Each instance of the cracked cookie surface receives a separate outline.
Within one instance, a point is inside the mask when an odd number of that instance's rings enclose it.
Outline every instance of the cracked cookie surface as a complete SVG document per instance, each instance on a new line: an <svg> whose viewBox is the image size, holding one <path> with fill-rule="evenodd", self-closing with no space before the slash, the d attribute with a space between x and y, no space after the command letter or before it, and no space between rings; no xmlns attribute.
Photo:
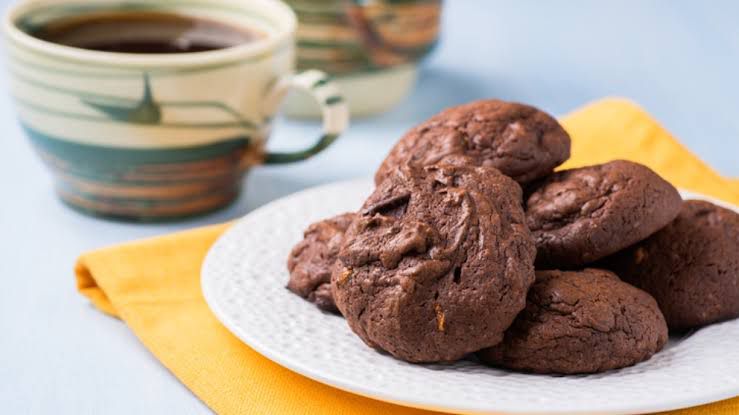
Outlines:
<svg viewBox="0 0 739 415"><path fill-rule="evenodd" d="M557 172L532 186L531 192L526 201L527 223L536 241L537 249L537 268L570 268L584 265L616 252L647 237L666 225L677 216L682 202L679 193L674 187L644 165L628 161L619 160L608 163Z"/></svg>
<svg viewBox="0 0 739 415"><path fill-rule="evenodd" d="M609 271L591 268L580 271L536 271L536 281L528 294L526 307L506 333L504 341L500 345L478 352L480 359L489 364L528 372L562 374L594 373L629 366L648 359L665 346L668 336L665 320L654 299L647 293L619 280L617 276Z"/></svg>
<svg viewBox="0 0 739 415"><path fill-rule="evenodd" d="M336 303L353 331L369 346L386 351L398 358L413 362L439 362L456 360L467 354L498 343L517 314L525 305L526 292L534 279L533 263L535 250L521 207L521 189L514 181L492 168L443 165L422 167L404 166L395 170L365 202L359 216L347 230L332 277L332 288Z"/></svg>
<svg viewBox="0 0 739 415"><path fill-rule="evenodd" d="M376 173L375 181L378 185L395 167L409 162L422 166L441 162L465 165L494 167L521 184L525 184L552 172L554 168L570 157L570 137L554 118L531 106L497 100L483 100L447 109L407 132L392 149Z"/></svg>
<svg viewBox="0 0 739 415"><path fill-rule="evenodd" d="M677 218L664 228L645 240L602 261L602 265L617 272L624 280L650 293L657 301L671 330L681 330L698 327L723 320L739 317L739 214L706 201L690 200L684 202Z"/></svg>
<svg viewBox="0 0 739 415"><path fill-rule="evenodd" d="M296 294L315 304L321 309L332 312L338 312L331 293L330 282L332 268L335 262L343 239L344 233L356 215L352 213L345 213L328 219L311 224L304 233L304 239L294 246L288 258L287 264L290 275L287 288Z"/></svg>

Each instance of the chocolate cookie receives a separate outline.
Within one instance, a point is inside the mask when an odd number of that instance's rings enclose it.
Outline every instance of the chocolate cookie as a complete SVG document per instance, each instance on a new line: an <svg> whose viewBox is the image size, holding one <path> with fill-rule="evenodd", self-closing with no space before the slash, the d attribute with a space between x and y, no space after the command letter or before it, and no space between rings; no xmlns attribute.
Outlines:
<svg viewBox="0 0 739 415"><path fill-rule="evenodd" d="M645 292L620 281L616 275L608 271L593 268L580 271L536 271L536 281L528 294L526 307L506 333L504 341L496 346L482 351L478 354L481 360L490 364L527 372L564 374L593 373L629 366L648 359L665 345L668 337L667 326L655 300Z"/></svg>
<svg viewBox="0 0 739 415"><path fill-rule="evenodd" d="M581 266L616 252L645 238L669 223L677 216L681 203L681 197L675 188L647 167L633 162L619 160L603 164L556 172L535 185L526 202L527 223L536 241L537 249L537 268L568 268Z"/></svg>
<svg viewBox="0 0 739 415"><path fill-rule="evenodd" d="M396 169L365 202L361 214L347 230L332 277L332 288L337 305L354 332L370 346L387 351L395 357L412 362L435 362L456 360L469 353L498 343L518 312L524 307L526 293L534 278L533 262L535 254L533 241L526 226L521 203L521 190L517 184L494 168L444 165L421 167L406 166Z"/></svg>
<svg viewBox="0 0 739 415"><path fill-rule="evenodd" d="M296 294L314 303L320 308L327 311L338 312L331 293L330 283L331 271L336 259L345 232L354 218L355 213L347 213L312 224L304 233L304 239L294 246L288 258L287 265L291 276L286 287Z"/></svg>
<svg viewBox="0 0 739 415"><path fill-rule="evenodd" d="M551 173L553 169L569 158L570 150L570 137L554 118L532 106L495 100L482 100L447 109L406 133L392 149L376 173L375 182L379 184L393 169L408 162L424 166L440 162L495 167L518 182L524 184Z"/></svg>
<svg viewBox="0 0 739 415"><path fill-rule="evenodd" d="M679 216L667 226L647 239L603 261L604 265L617 272L626 281L649 292L657 301L672 331L698 327L718 321L739 317L739 214L705 201L690 200L683 203Z"/></svg>

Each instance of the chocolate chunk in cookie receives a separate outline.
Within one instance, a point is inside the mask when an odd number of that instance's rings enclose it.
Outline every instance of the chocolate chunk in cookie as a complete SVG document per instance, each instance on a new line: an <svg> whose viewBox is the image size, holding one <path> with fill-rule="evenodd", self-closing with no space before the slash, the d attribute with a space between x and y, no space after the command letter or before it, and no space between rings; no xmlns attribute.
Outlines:
<svg viewBox="0 0 739 415"><path fill-rule="evenodd" d="M690 200L683 203L679 216L667 226L645 240L602 261L602 265L615 271L626 281L649 292L657 301L671 330L689 329L724 320L739 317L739 214L705 201Z"/></svg>
<svg viewBox="0 0 739 415"><path fill-rule="evenodd" d="M393 169L408 162L423 166L441 162L465 165L494 167L521 184L527 183L551 173L553 169L569 158L570 150L570 137L554 118L531 106L497 100L482 100L447 109L406 133L392 149L376 173L375 182L379 184Z"/></svg>
<svg viewBox="0 0 739 415"><path fill-rule="evenodd" d="M344 233L354 218L355 213L346 213L312 224L304 233L304 238L292 249L287 262L290 278L286 287L296 294L314 303L320 308L327 311L338 312L331 293L330 282L331 270L338 254Z"/></svg>
<svg viewBox="0 0 739 415"><path fill-rule="evenodd" d="M521 207L521 189L515 182L494 168L444 165L423 167L405 166L395 170L364 203L362 213L347 230L332 277L332 287L336 303L353 331L370 346L387 351L395 357L412 362L430 362L451 361L500 341L505 330L524 306L526 293L534 278L533 264L535 249Z"/></svg>
<svg viewBox="0 0 739 415"><path fill-rule="evenodd" d="M526 202L527 223L536 241L537 249L537 268L565 268L578 267L614 253L647 237L666 225L677 216L682 202L677 190L646 166L628 161L613 161L608 163L557 172L535 185Z"/></svg>
<svg viewBox="0 0 739 415"><path fill-rule="evenodd" d="M537 271L535 283L528 294L526 307L506 333L504 341L497 346L481 351L478 355L482 361L494 365L527 372L563 374L594 373L629 366L648 359L665 346L668 336L666 323L654 299L645 292L621 281L612 272L596 269L586 269L581 271Z"/></svg>

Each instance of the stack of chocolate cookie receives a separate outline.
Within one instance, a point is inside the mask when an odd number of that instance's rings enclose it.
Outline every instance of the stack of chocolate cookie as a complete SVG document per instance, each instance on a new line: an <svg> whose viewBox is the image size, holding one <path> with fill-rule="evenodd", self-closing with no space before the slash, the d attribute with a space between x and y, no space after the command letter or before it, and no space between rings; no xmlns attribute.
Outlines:
<svg viewBox="0 0 739 415"><path fill-rule="evenodd" d="M675 188L644 165L621 160L553 173L554 169L569 158L570 138L554 118L530 106L488 99L448 109L409 131L393 148L375 175L376 188L359 210L312 224L288 257L289 289L325 310L343 314L352 330L368 345L410 362L451 362L475 352L481 361L495 366L536 373L592 373L628 366L647 359L664 347L670 331L686 330L739 316L739 214L703 201L683 201Z"/></svg>

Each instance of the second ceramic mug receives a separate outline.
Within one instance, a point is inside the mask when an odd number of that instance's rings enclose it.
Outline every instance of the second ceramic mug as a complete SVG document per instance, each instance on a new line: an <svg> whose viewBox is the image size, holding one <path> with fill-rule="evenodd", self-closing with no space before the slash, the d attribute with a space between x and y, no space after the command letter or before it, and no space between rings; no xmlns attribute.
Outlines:
<svg viewBox="0 0 739 415"><path fill-rule="evenodd" d="M290 8L275 0L149 0L139 1L107 0L25 0L10 9L4 21L14 99L21 124L37 150L54 175L57 192L66 203L87 212L109 216L151 220L192 215L224 206L238 195L245 174L252 165L286 163L306 159L327 147L348 126L348 110L335 84L322 72L313 69L294 76L296 18ZM42 41L28 34L35 29L60 18L120 10L169 12L214 20L265 33L264 39L228 48L204 52L176 54L132 54L84 50ZM323 109L323 133L311 148L291 153L271 153L264 148L278 104L291 87L309 92Z"/></svg>
<svg viewBox="0 0 739 415"><path fill-rule="evenodd" d="M318 68L332 75L340 86L347 99L352 115L362 116L376 114L386 111L401 101L411 90L415 83L420 62L435 46L439 37L442 11L442 0L285 0L297 14L299 22L297 33L298 57L298 68ZM320 117L320 109L314 105L309 96L298 93L289 96L285 106L286 112L293 117Z"/></svg>

